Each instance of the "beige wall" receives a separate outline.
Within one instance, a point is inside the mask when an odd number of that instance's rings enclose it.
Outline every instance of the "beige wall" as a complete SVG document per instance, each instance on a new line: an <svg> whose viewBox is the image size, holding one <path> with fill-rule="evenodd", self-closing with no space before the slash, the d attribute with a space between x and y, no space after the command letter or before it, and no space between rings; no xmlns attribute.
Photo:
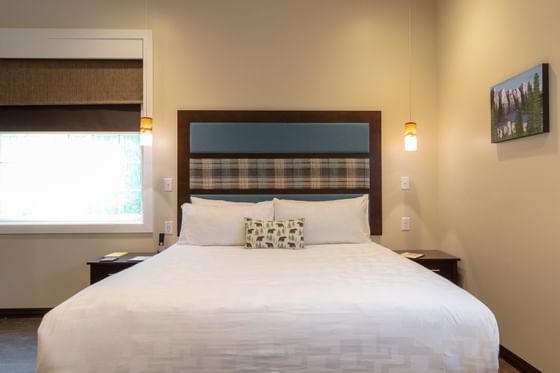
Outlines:
<svg viewBox="0 0 560 373"><path fill-rule="evenodd" d="M163 220L175 217L176 195L162 192L161 177L176 176L176 109L379 109L383 111L383 185L384 233L379 242L393 248L439 248L459 254L465 286L487 304L497 315L503 344L545 371L554 371L555 352L559 350L560 323L555 318L560 312L560 300L556 287L560 282L556 211L560 203L560 182L558 144L556 70L560 57L556 36L560 34L560 26L556 19L560 6L556 0L441 0L435 5L432 0L414 1L413 46L414 51L413 116L419 123L419 152L406 154L402 148L402 123L408 119L407 1L371 0L300 0L150 1L148 27L154 31L154 142L155 232L162 230ZM31 235L0 237L0 307L52 307L88 284L87 259L115 250L151 250L155 239L150 235ZM551 134L494 145L489 142L488 87L542 61L551 63ZM144 1L0 0L0 27L115 28L144 28ZM413 217L413 230L406 234L399 231L399 218L405 214ZM412 191L399 191L399 176L411 175Z"/></svg>
<svg viewBox="0 0 560 373"><path fill-rule="evenodd" d="M549 372L558 371L560 296L560 269L559 221L560 194L558 105L559 101L557 88L560 51L558 46L560 3L554 0L443 0L438 2L437 57L438 66L439 180L439 208L441 216L441 247L460 255L467 288L473 292L494 311L499 322L502 344L543 370ZM550 63L550 89L551 118L549 134L497 144L490 144L489 87L544 61Z"/></svg>
<svg viewBox="0 0 560 373"><path fill-rule="evenodd" d="M383 199L384 233L379 242L393 248L434 248L438 241L437 207L437 139L435 105L435 9L433 0L417 0L414 5L413 42L414 56L413 116L419 123L419 152L406 154L403 150L403 124L408 118L408 1L360 0L343 1L331 0L212 0L182 1L158 0L149 2L148 28L153 29L154 59L154 174L155 232L163 231L163 220L175 217L176 194L162 192L161 177L176 176L176 109L260 109L383 110ZM54 306L88 284L86 260L114 250L140 251L153 249L155 242L151 235L25 235L0 237L0 308ZM0 27L111 28L144 28L144 1L0 0ZM412 216L412 232L404 233L399 230L400 216ZM411 176L412 191L399 191L399 176Z"/></svg>

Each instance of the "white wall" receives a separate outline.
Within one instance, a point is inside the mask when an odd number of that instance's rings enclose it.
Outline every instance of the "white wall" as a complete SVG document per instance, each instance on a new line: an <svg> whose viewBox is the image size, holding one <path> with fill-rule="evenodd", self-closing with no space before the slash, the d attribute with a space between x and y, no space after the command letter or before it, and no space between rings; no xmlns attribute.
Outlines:
<svg viewBox="0 0 560 373"><path fill-rule="evenodd" d="M558 371L560 297L558 287L560 283L559 217L560 195L558 106L559 102L557 86L560 61L560 50L558 46L560 3L552 0L440 0L438 4L438 57L439 189L439 202L441 218L441 247L462 257L462 268L467 289L473 292L495 312L499 323L502 344L542 370L548 372ZM490 120L489 87L542 62L550 62L550 133L497 144L490 144Z"/></svg>
<svg viewBox="0 0 560 373"><path fill-rule="evenodd" d="M435 102L435 9L433 0L414 1L413 20L413 117L419 124L419 152L406 154L403 149L403 124L408 119L408 1L358 0L341 1L333 0L193 0L187 1L160 0L149 2L148 27L153 30L154 66L154 224L156 232L163 231L163 221L176 218L176 194L162 192L161 177L176 176L176 110L181 109L274 109L297 110L383 110L383 200L384 234L378 241L394 249L435 248L438 240L436 159L437 145ZM155 235L130 234L126 235L29 235L0 237L0 308L54 306L88 284L87 260L114 250L149 251L155 247ZM115 1L53 0L40 2L28 0L0 0L0 27L101 28L144 28L144 0ZM413 230L406 234L399 230L400 216L412 216ZM411 176L412 190L403 193L399 188L399 178L404 175Z"/></svg>

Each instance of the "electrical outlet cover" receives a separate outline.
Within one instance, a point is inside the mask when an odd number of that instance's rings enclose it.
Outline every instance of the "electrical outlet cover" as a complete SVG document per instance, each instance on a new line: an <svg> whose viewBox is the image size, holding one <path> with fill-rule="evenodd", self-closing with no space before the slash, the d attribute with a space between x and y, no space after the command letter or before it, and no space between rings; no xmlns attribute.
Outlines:
<svg viewBox="0 0 560 373"><path fill-rule="evenodd" d="M173 222L171 221L165 221L164 224L164 233L167 234L172 234L173 232Z"/></svg>

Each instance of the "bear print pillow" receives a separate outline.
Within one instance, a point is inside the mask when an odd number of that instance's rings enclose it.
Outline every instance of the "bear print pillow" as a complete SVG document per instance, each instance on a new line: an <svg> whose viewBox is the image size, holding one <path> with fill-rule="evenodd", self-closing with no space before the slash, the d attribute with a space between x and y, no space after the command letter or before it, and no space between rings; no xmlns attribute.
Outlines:
<svg viewBox="0 0 560 373"><path fill-rule="evenodd" d="M245 248L249 249L258 248L304 249L304 219L272 221L245 218L245 231L246 239Z"/></svg>

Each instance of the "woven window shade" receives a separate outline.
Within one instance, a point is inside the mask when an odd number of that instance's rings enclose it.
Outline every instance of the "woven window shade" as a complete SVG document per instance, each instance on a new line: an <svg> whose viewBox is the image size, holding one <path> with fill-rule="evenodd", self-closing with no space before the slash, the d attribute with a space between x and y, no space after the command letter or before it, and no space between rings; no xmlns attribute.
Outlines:
<svg viewBox="0 0 560 373"><path fill-rule="evenodd" d="M143 76L141 60L68 60L46 59L0 59L0 106L63 105L132 104L141 104L143 100Z"/></svg>
<svg viewBox="0 0 560 373"><path fill-rule="evenodd" d="M15 106L0 106L0 132L50 131L104 131L139 132L141 106L137 104L113 105L77 105Z"/></svg>

